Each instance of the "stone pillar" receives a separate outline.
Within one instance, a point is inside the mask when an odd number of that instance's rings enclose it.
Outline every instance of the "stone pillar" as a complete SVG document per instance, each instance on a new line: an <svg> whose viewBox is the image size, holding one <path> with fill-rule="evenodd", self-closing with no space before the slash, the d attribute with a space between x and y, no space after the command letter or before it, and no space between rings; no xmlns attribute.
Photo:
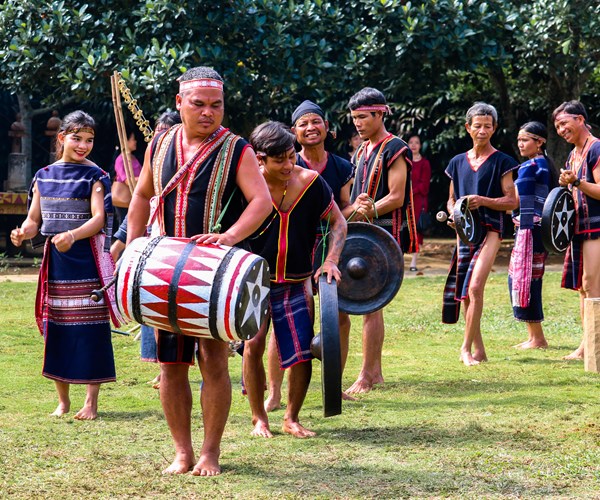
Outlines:
<svg viewBox="0 0 600 500"><path fill-rule="evenodd" d="M600 373L600 298L588 298L584 300L584 370L592 372Z"/></svg>
<svg viewBox="0 0 600 500"><path fill-rule="evenodd" d="M27 169L27 163L25 154L21 153L10 153L8 157L8 176L5 185L7 191L27 191L31 182L31 176Z"/></svg>

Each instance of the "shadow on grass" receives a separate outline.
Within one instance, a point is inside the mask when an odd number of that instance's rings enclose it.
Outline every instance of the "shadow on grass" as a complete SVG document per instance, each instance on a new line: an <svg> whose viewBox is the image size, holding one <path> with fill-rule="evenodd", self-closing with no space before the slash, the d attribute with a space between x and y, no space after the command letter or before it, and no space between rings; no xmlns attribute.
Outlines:
<svg viewBox="0 0 600 500"><path fill-rule="evenodd" d="M546 494L552 492L553 488L540 483L536 485L525 479L510 478L504 473L493 475L476 470L457 467L451 471L419 469L403 460L402 455L398 454L397 460L391 465L387 463L360 464L345 458L330 461L327 465L319 467L317 481L313 464L294 463L295 474L291 475L286 467L271 464L262 466L246 464L227 471L250 478L260 477L266 498L293 492L293 498L307 496L311 498L403 498L427 496L465 495L472 498L484 492L489 495L494 492L501 495L523 496ZM309 482L303 478L313 478Z"/></svg>

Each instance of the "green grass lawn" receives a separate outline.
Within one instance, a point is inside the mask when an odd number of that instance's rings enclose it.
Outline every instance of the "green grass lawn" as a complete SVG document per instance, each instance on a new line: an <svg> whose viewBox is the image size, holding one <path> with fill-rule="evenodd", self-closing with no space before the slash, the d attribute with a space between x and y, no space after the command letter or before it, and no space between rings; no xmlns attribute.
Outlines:
<svg viewBox="0 0 600 500"><path fill-rule="evenodd" d="M318 433L315 439L297 440L280 432L283 411L270 414L274 440L251 438L250 413L240 389L241 357L231 358L230 368L233 384L233 404L222 445L223 474L215 478L160 475L174 455L157 393L146 383L157 374L157 365L139 362L139 343L128 337L113 335L118 382L102 386L98 421L89 422L74 421L71 415L57 419L49 416L57 404L53 383L40 375L43 345L33 319L34 283L0 283L0 498L140 498L309 497L332 498L465 497L600 497L600 408L597 403L600 375L583 372L583 362L567 362L559 359L577 346L581 338L577 293L561 290L559 273L548 273L545 282L545 332L551 347L543 351L518 351L510 347L526 338L525 325L512 319L505 273L495 273L489 279L482 325L490 362L468 369L457 361L464 324L444 325L440 324L443 277L406 279L396 300L387 308L384 353L385 386L344 405L342 415L326 419L322 417L319 363L315 362L314 376L301 417L304 424ZM357 375L361 361L359 318L353 318L351 351L343 385L348 387ZM198 395L200 376L195 366L190 376L196 394L193 419L196 450L202 437ZM72 408L78 410L84 400L84 386L72 387Z"/></svg>

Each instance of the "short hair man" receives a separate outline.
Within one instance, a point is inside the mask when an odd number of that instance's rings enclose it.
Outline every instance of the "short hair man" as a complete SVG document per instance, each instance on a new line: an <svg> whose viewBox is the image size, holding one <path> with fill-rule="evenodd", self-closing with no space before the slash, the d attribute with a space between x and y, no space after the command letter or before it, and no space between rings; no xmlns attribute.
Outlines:
<svg viewBox="0 0 600 500"><path fill-rule="evenodd" d="M377 89L366 87L354 95L349 102L352 120L363 142L353 156L352 161L356 166L355 180L351 196L351 202L360 204L362 209L353 220L362 220L366 218L387 229L398 242L402 244L404 251L411 253L417 250L416 227L411 204L411 153L406 143L399 138L388 132L384 124L384 115L390 111L384 95ZM346 393L362 393L370 391L375 384L380 384L384 382L382 370L382 352L384 333L383 309L363 316L363 362L358 378ZM401 238L403 228L407 228L410 240L408 243Z"/></svg>
<svg viewBox="0 0 600 500"><path fill-rule="evenodd" d="M349 161L325 150L325 142L329 133L329 123L325 118L325 114L320 106L309 100L304 100L295 110L292 115L292 131L295 135L296 142L300 145L301 149L296 156L296 164L304 168L316 171L322 176L332 190L334 199L346 219L356 207L350 203L350 194L354 172L354 167ZM269 340L268 353L268 382L269 394L265 404L266 411L271 411L281 406L281 388L284 372L279 369L279 363L275 339L272 335ZM342 371L347 359L350 324L349 314L339 311L339 321L342 364ZM322 232L318 229L317 245L322 236Z"/></svg>
<svg viewBox="0 0 600 500"><path fill-rule="evenodd" d="M144 166L133 197L129 213L128 242L144 233L150 210L150 199L154 197L153 226L159 233L179 237L192 237L199 242L233 246L243 241L258 228L271 209L270 196L253 151L245 141L221 126L224 113L223 80L217 72L206 66L189 70L179 78L179 92L176 96L176 106L183 124L175 126L153 140L146 152ZM193 475L212 476L220 473L220 445L231 402L231 386L228 370L228 344L221 341L182 336L159 330L158 357L161 364L160 397L175 446L176 456L164 473L181 474L193 469ZM203 413L204 439L199 459L196 463L191 436L192 394L188 377L189 366L193 364L196 347L203 383L201 399ZM220 153L224 148L227 161L222 162ZM218 167L222 169L222 176L212 175ZM220 212L229 199L227 209Z"/></svg>
<svg viewBox="0 0 600 500"><path fill-rule="evenodd" d="M512 172L519 167L517 161L494 148L490 141L497 127L498 117L496 110L493 106L478 101L467 111L465 127L472 140L473 146L470 150L454 157L445 171L451 181L447 206L449 214L453 214L454 206L459 198L468 196L469 210L478 210L483 233L482 241L475 245L465 244L458 238L444 292L443 313L443 323L457 323L460 311L460 303L464 302L465 331L459 359L467 366L474 366L487 359L480 326L483 307L484 288L501 243L505 211L517 208L517 201Z"/></svg>
<svg viewBox="0 0 600 500"><path fill-rule="evenodd" d="M566 253L564 264L562 286L569 289L579 290L581 299L581 314L583 315L583 305L586 298L600 298L600 274L598 270L600 263L600 179L600 140L593 136L587 122L587 113L582 103L578 101L567 101L553 111L553 119L558 134L567 142L574 145L574 149L570 152L565 168L561 170L559 181L561 186L570 186L574 197L577 214L577 223L573 240ZM573 353L564 357L564 359L582 359L584 355L584 340Z"/></svg>
<svg viewBox="0 0 600 500"><path fill-rule="evenodd" d="M337 266L346 235L346 222L334 200L329 186L316 172L297 166L293 135L282 123L267 122L258 126L251 134L250 141L257 155L272 198L273 210L259 231L250 241L252 250L267 260L271 274L270 307L281 370L289 368L288 401L284 417L283 431L301 439L316 435L299 423L299 415L310 381L312 370L310 344L313 337L313 301L311 277L313 273L312 254L317 234L317 225L320 220L327 220L330 229L328 252L322 266L315 275L326 274L328 281L342 278ZM244 382L252 412L253 436L272 437L264 404L265 374L262 360L267 330L266 324L255 337L245 343L243 368Z"/></svg>

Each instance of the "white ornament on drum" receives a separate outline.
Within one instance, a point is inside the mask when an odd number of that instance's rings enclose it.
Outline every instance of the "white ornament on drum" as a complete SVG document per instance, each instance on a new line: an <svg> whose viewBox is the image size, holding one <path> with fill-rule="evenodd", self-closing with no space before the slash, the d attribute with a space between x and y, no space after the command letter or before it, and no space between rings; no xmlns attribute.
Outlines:
<svg viewBox="0 0 600 500"><path fill-rule="evenodd" d="M242 325L245 325L248 319L252 316L254 316L256 324L260 327L261 321L261 307L265 300L269 296L270 288L262 285L263 279L263 274L265 270L264 266L261 267L256 283L246 283L250 300L248 304L242 321ZM267 309L264 309L263 315L267 315ZM239 308L243 308L243 305L240 301Z"/></svg>

